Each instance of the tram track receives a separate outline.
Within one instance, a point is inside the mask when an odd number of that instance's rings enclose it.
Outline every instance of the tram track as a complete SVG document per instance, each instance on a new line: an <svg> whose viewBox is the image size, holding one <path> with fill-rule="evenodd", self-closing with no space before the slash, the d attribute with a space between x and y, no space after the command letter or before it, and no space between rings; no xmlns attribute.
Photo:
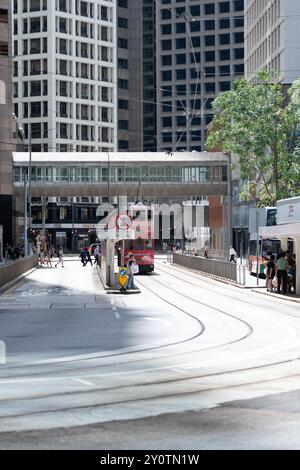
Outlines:
<svg viewBox="0 0 300 470"><path fill-rule="evenodd" d="M184 370L185 363L171 363L164 366L156 365L154 361L171 360L180 356L187 361L190 354L195 354L241 342L252 335L254 330L253 325L219 308L180 292L164 282L153 277L146 277L152 283L158 283L165 288L191 301L241 323L247 328L247 334L242 338L216 346L177 353L168 354L166 349L170 344L123 353L121 352L113 357L119 358L130 353L130 360L114 364L101 364L102 357L93 357L94 362L100 359L99 364L88 365L91 359L83 359L72 361L73 366L76 362L79 367L72 368L56 367L57 363L52 364L55 369L25 376L19 376L20 384L41 379L47 383L47 377L54 383L58 381L75 379L100 380L102 383L67 391L40 392L33 387L31 391L24 390L21 395L10 398L2 397L0 403L21 401L28 402L35 399L53 400L50 407L37 402L37 409L30 411L16 414L10 413L0 415L0 421L18 418L30 418L38 415L50 416L54 413L85 412L91 410L101 410L105 407L139 403L146 401L161 400L177 397L185 397L195 394L203 394L215 391L267 383L271 384L279 378L278 374L266 379L264 370L272 367L297 364L300 360L300 356L279 361L264 361L260 364L242 367L226 366L221 370L212 370L209 374L205 370L192 372L188 369ZM155 297L199 321L200 329L198 333L192 337L179 342L174 342L173 346L186 344L195 339L200 338L205 330L205 324L183 308L156 292L154 287L146 284L139 277L138 282ZM134 357L133 352L137 355L154 350L159 352L164 350L166 354L156 357L147 356L142 358ZM262 371L263 375L253 380L253 376L246 376L239 378L241 374ZM299 377L298 373L287 375L287 370L283 370L280 374L280 379L285 378ZM214 380L224 376L228 379L225 385L213 384ZM207 386L210 382L188 387L189 382L211 380L212 386ZM151 362L152 367L145 364L143 369L129 367L142 362ZM76 405L76 398L85 397L89 403L81 405ZM110 375L117 383L113 386L106 386L104 379L109 383ZM70 397L70 406L61 406L64 397ZM164 374L158 379L154 378L157 372L165 372L169 375ZM160 386L170 386L170 391L159 390ZM0 386L11 380L1 377ZM103 396L103 401L99 400L100 395L110 394L111 398ZM114 365L120 368L123 364L125 370L115 370ZM112 369L107 373L103 372L103 367ZM175 384L180 388L182 383L182 389L171 389ZM72 376L60 377L70 371ZM198 362L196 366L201 368L201 357ZM118 399L118 393L122 393L124 398ZM175 276L182 282L189 283L183 279ZM136 389L142 390L140 396ZM86 364L81 368L82 360ZM152 391L151 387L158 388ZM232 300L239 302L236 298Z"/></svg>

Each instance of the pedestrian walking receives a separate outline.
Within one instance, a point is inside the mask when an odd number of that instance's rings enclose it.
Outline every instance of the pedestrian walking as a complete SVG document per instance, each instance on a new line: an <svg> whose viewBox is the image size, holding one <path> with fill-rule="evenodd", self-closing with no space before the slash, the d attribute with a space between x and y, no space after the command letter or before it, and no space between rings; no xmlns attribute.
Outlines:
<svg viewBox="0 0 300 470"><path fill-rule="evenodd" d="M134 284L134 274L137 273L138 266L135 259L133 255L130 255L129 258L127 265L127 270L128 268L127 275L128 273L128 278L126 286L125 286L127 290L133 289L133 290L137 289L135 285Z"/></svg>
<svg viewBox="0 0 300 470"><path fill-rule="evenodd" d="M59 264L63 265L62 266L62 268L64 268L63 261L63 250L61 249L59 249L58 254L58 261L55 265L56 268L58 265Z"/></svg>
<svg viewBox="0 0 300 470"><path fill-rule="evenodd" d="M209 257L208 252L209 248L207 242L204 248L204 254L205 258L208 258Z"/></svg>
<svg viewBox="0 0 300 470"><path fill-rule="evenodd" d="M48 268L49 264L52 269L51 255L51 253L49 250L46 254L45 261Z"/></svg>
<svg viewBox="0 0 300 470"><path fill-rule="evenodd" d="M229 253L229 262L234 262L236 265L236 258L237 254L235 250L232 246L230 246Z"/></svg>
<svg viewBox="0 0 300 470"><path fill-rule="evenodd" d="M92 267L93 265L91 257L90 252L88 249L86 252L86 265L89 261L91 265Z"/></svg>
<svg viewBox="0 0 300 470"><path fill-rule="evenodd" d="M95 261L94 259L94 264L99 265L99 261L98 259L100 256L100 251L99 246L96 246L96 247L94 251L94 255Z"/></svg>
<svg viewBox="0 0 300 470"><path fill-rule="evenodd" d="M79 256L81 259L81 261L84 268L86 266L87 258L87 254L85 250L83 248Z"/></svg>
<svg viewBox="0 0 300 470"><path fill-rule="evenodd" d="M274 255L271 255L270 260L267 264L266 266L267 268L267 274L266 272L267 280L267 291L269 292L273 292L273 282L275 275L276 272L275 257Z"/></svg>
<svg viewBox="0 0 300 470"><path fill-rule="evenodd" d="M282 289L282 293L285 294L287 293L287 281L288 261L286 256L286 252L283 252L278 259L276 265L277 285L277 293L280 294L281 292L281 287Z"/></svg>

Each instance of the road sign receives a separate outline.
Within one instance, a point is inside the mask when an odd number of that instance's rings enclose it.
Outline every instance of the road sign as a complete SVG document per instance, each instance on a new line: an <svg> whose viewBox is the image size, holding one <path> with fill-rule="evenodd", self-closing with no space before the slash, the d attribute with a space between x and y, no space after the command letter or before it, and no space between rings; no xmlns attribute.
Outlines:
<svg viewBox="0 0 300 470"><path fill-rule="evenodd" d="M130 216L125 213L121 214L117 217L117 226L122 230L126 230L131 226L132 220Z"/></svg>
<svg viewBox="0 0 300 470"><path fill-rule="evenodd" d="M128 271L127 267L120 267L119 269L119 273L118 277L119 283L120 284L122 289L124 289L127 282L127 271Z"/></svg>

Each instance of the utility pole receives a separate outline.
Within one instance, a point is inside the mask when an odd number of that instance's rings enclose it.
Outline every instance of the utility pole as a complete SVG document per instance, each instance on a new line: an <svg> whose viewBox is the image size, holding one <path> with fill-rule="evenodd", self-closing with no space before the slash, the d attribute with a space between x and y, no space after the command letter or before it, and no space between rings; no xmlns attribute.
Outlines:
<svg viewBox="0 0 300 470"><path fill-rule="evenodd" d="M27 212L27 175L26 168L24 168L24 253L26 257L28 254L28 231Z"/></svg>
<svg viewBox="0 0 300 470"><path fill-rule="evenodd" d="M232 163L231 152L226 152L225 155L227 158L227 188L228 204L227 219L228 219L227 224L228 234L227 232L228 248L233 245L232 244L232 170L231 165Z"/></svg>
<svg viewBox="0 0 300 470"><path fill-rule="evenodd" d="M32 218L31 207L31 185L32 165L32 147L31 136L31 132L28 128L28 141L29 159L28 178L28 195L29 215L29 230L31 229L32 223L31 216Z"/></svg>

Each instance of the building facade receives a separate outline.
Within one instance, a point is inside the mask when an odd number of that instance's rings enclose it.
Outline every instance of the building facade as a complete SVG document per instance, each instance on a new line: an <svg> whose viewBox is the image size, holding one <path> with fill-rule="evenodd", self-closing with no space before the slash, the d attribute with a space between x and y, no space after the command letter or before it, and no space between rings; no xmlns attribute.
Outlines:
<svg viewBox="0 0 300 470"><path fill-rule="evenodd" d="M117 43L118 93L118 147L119 151L142 151L143 147L143 121L142 117L143 103L143 89L142 70L143 66L142 53L142 41L141 41L143 25L142 17L143 13L143 6L141 0L118 0L117 9Z"/></svg>
<svg viewBox="0 0 300 470"><path fill-rule="evenodd" d="M94 0L90 1L72 0L14 0L13 35L14 39L13 86L15 113L25 129L26 144L31 142L32 151L111 151L117 149L117 93L116 48L117 35L116 26L116 6L114 0Z"/></svg>
<svg viewBox="0 0 300 470"><path fill-rule="evenodd" d="M3 225L3 237L4 245L12 242L13 210L13 192L12 169L12 152L14 149L12 112L12 97L11 74L12 68L11 57L12 53L11 48L12 37L11 24L11 4L10 0L0 0L0 226Z"/></svg>
<svg viewBox="0 0 300 470"><path fill-rule="evenodd" d="M156 63L157 141L158 148L170 152L185 150L204 150L207 133L207 126L212 119L211 104L218 92L229 90L236 79L244 76L244 0L236 0L220 1L208 0L204 2L189 0L178 1L172 0L156 1Z"/></svg>
<svg viewBox="0 0 300 470"><path fill-rule="evenodd" d="M300 2L297 0L267 0L263 2L260 0L245 0L245 71L247 79L251 79L256 72L262 69L266 69L278 72L281 83L289 85L300 76L300 54L299 31Z"/></svg>

